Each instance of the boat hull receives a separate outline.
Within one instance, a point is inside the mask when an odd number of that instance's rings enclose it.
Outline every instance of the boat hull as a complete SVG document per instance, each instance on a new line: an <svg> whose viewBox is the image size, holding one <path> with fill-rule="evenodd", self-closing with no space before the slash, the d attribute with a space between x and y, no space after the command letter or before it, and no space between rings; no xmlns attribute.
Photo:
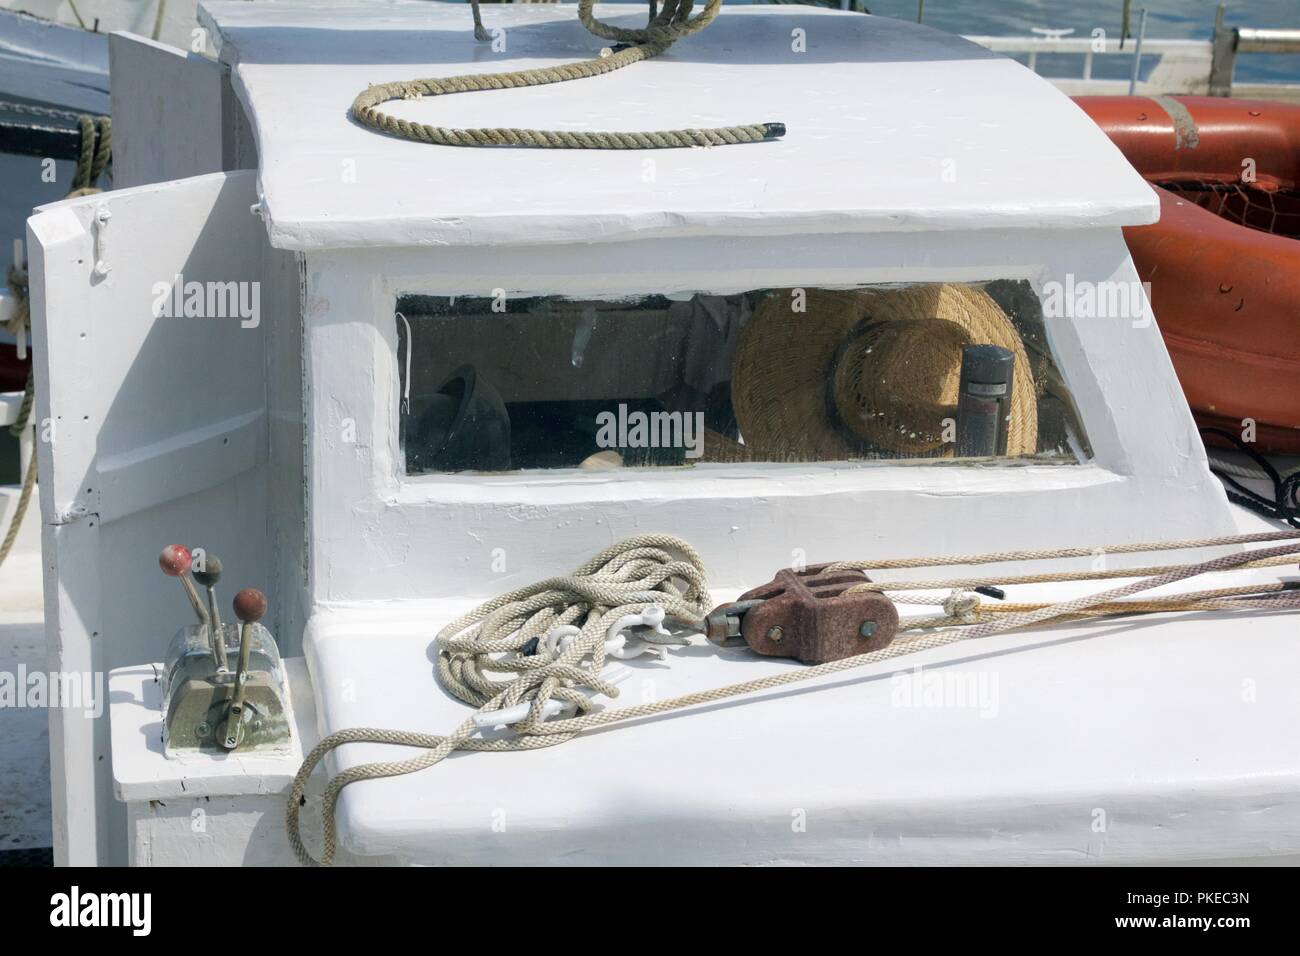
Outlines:
<svg viewBox="0 0 1300 956"><path fill-rule="evenodd" d="M1263 452L1300 453L1300 244L1294 225L1300 221L1300 203L1294 198L1300 174L1300 105L1203 97L1081 97L1076 100L1155 187L1161 202L1161 219L1155 225L1125 228L1125 237L1141 279L1149 284L1154 311L1184 392L1200 424L1246 433Z"/></svg>

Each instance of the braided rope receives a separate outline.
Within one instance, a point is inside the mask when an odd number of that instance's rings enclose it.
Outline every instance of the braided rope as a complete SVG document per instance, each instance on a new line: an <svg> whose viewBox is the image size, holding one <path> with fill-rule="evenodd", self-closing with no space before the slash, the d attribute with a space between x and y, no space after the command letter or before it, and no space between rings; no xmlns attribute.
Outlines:
<svg viewBox="0 0 1300 956"><path fill-rule="evenodd" d="M24 431L28 425L34 403L34 377L29 373L24 389L23 398L14 422L10 425L8 430L11 437L16 438L21 438Z"/></svg>
<svg viewBox="0 0 1300 956"><path fill-rule="evenodd" d="M80 153L76 166L70 195L84 194L84 191L92 189L104 171L111 157L112 134L110 117L78 116L78 123L80 131Z"/></svg>
<svg viewBox="0 0 1300 956"><path fill-rule="evenodd" d="M1297 590L1288 583L1276 582L1235 587L1195 591L1137 601L1119 601L1098 605L1060 618L1060 623L1095 617L1174 612L1224 610L1268 610L1300 606L1300 594L1279 596L1279 592L1289 592ZM961 590L956 590L946 598L896 596L895 601L906 604L941 604L944 614L900 617L899 630L905 630L980 623L1003 615L1022 613L1052 606L1050 602L1001 602L990 604L982 602L979 595ZM1235 569L1243 570L1251 566L1253 562ZM1283 563L1294 563L1294 555Z"/></svg>
<svg viewBox="0 0 1300 956"><path fill-rule="evenodd" d="M1158 573L1168 566L1155 565L1142 567L1016 575L997 575L929 580L889 581L873 581L854 586L850 591L873 591L882 593L913 589L917 590L958 588L1064 582L1140 577ZM1285 565L1294 563L1288 556L1256 560L1249 563L1248 568L1253 569Z"/></svg>
<svg viewBox="0 0 1300 956"><path fill-rule="evenodd" d="M900 629L966 625L985 621L1011 612L1027 611L1052 606L1046 603L1009 603L985 604L969 588L1141 577L1162 573L1167 566L1144 567L1019 575L998 575L915 581L864 582L845 593L868 591L893 593L893 599L900 604L943 606L944 614L900 617ZM869 561L844 561L829 565L828 570L878 570L999 563L1026 560L1043 560L1180 549L1189 549L1295 539L1300 536L1290 530L1182 540L1113 545L1102 548L1075 548L1000 552ZM1088 617L1175 611L1242 609L1247 605L1235 602L1228 608L1212 602L1219 598L1291 589L1282 583L1192 592L1144 601L1101 606L1063 619L1074 620ZM1276 557L1252 559L1235 567L1236 571L1293 564L1296 557L1285 554ZM913 590L951 590L947 596L912 594Z"/></svg>
<svg viewBox="0 0 1300 956"><path fill-rule="evenodd" d="M93 188L107 167L111 159L112 151L112 127L111 118L106 116L96 117L96 126L97 132L95 149L88 180L84 188Z"/></svg>
<svg viewBox="0 0 1300 956"><path fill-rule="evenodd" d="M348 742L388 743L423 748L427 752L409 760L366 764L338 774L327 783L323 804L324 842L321 863L331 863L336 849L334 810L340 791L352 782L411 773L435 765L456 749L502 751L533 749L558 744L572 736L541 736L544 706L551 699L573 705L581 715L590 710L592 701L578 688L584 687L613 698L619 689L599 677L605 663L605 633L618 618L656 604L671 618L697 633L710 606L702 559L688 543L670 535L644 534L613 544L570 574L520 588L485 603L442 628L437 637L437 676L444 687L463 701L488 712L531 701L529 716L514 725L520 737L504 740L472 739L478 728L471 717L445 737L374 729L347 730L327 736L306 758L290 790L285 824L296 856L307 866L316 863L301 841L298 820L308 778L325 754ZM559 625L577 625L581 630L563 649L549 647L541 638ZM510 682L491 678L493 674L515 674Z"/></svg>
<svg viewBox="0 0 1300 956"><path fill-rule="evenodd" d="M1023 605L995 620L903 637L874 652L659 701L593 712L581 686L614 698L618 689L601 679L606 630L618 617L659 603L671 617L698 629L709 602L702 559L687 543L669 535L641 535L610 546L571 574L521 588L487 602L443 628L437 636L437 674L444 687L481 711L495 711L530 700L528 717L512 726L518 735L507 739L474 738L478 727L471 716L446 736L370 728L347 729L326 736L307 756L293 782L287 801L286 825L291 846L303 865L331 864L337 849L335 811L340 792L351 783L418 772L438 764L455 750L503 752L538 749L563 743L590 729L811 680L897 657L1055 620L1104 613L1180 610L1291 610L1300 608L1300 592L1281 594L1286 584L1221 589L1127 603L1119 599L1205 573L1245 568L1285 557L1290 564L1300 552L1300 532L1284 532L1196 539L1195 548L1291 538L1291 545L1233 554L1197 564L1171 566L1122 587L1051 605ZM322 855L318 862L304 846L298 823L308 781L316 766L333 750L348 743L374 743L419 748L425 752L408 760L363 764L338 773L325 786L322 803ZM871 563L873 567L994 562L1025 551ZM552 650L542 638L554 627L580 621L580 633L565 647ZM578 717L544 720L544 704L553 698L575 706ZM1042 559L1093 554L1091 548L1032 552ZM1106 549L1131 552L1169 549L1178 545L1170 542ZM489 674L517 674L512 682L493 681ZM911 619L911 629L936 622L932 619Z"/></svg>
<svg viewBox="0 0 1300 956"><path fill-rule="evenodd" d="M1186 550L1271 541L1290 540L1299 536L1293 531L1253 533L1205 538L1180 539L1161 542L1149 542L1089 547L992 552L969 554L932 556L883 560L841 561L829 565L826 570L885 570L995 563L1097 556L1171 550Z"/></svg>
<svg viewBox="0 0 1300 956"><path fill-rule="evenodd" d="M570 149L656 149L730 145L776 138L785 133L780 123L760 123L704 129L683 129L643 132L584 132L506 128L454 128L417 123L395 117L377 108L392 100L544 85L606 74L661 54L677 41L704 28L718 15L722 0L709 0L703 11L691 18L692 0L666 0L663 8L645 29L628 30L597 20L592 11L594 0L581 0L578 13L582 24L596 36L633 45L587 60L558 66L515 71L390 82L369 87L355 98L350 113L357 121L377 131L404 139L436 145L472 147L500 146ZM476 35L480 35L481 26L475 1Z"/></svg>

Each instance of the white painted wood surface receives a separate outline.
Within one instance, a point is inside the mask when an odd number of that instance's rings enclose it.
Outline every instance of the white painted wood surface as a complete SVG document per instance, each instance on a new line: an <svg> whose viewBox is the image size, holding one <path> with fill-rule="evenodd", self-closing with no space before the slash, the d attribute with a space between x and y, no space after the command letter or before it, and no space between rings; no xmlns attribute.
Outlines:
<svg viewBox="0 0 1300 956"><path fill-rule="evenodd" d="M167 757L163 744L163 702L161 694L162 662L116 669L109 675L108 686L112 702L113 794L125 804L186 797L237 796L286 793L304 757L316 743L316 717L310 681L303 658L285 658L285 668L290 697L289 723L293 733L283 753L196 754Z"/></svg>
<svg viewBox="0 0 1300 956"><path fill-rule="evenodd" d="M594 56L604 44L582 28L571 5L490 6L482 12L486 27L503 31L504 50L473 40L468 9L456 4L398 3L320 6L303 2L259 4L213 2L199 7L254 123L263 159L261 181L273 245L295 249L347 246L537 243L696 235L754 236L775 234L1120 225L1155 221L1155 195L1102 133L1052 85L1015 63L959 38L907 22L796 6L728 7L710 27L655 59L600 78L535 88L439 97L388 105L394 115L444 125L636 130L784 120L790 132L779 142L710 149L622 152L434 147L381 136L347 119L353 97L373 82L552 65ZM645 9L621 4L597 8L598 16L628 27L644 24Z"/></svg>
<svg viewBox="0 0 1300 956"><path fill-rule="evenodd" d="M109 677L114 787L117 798L125 804L129 863L134 866L282 866L296 863L284 827L285 800L304 753L317 743L314 698L305 660L299 656L284 659L293 705L290 715L294 738L285 755L238 755L168 759L162 749L160 686L155 676L162 665L157 663L117 669ZM302 829L311 846L317 846L321 786L309 785ZM356 857L344 850L339 860L348 865L389 865L398 861L390 857Z"/></svg>
<svg viewBox="0 0 1300 956"><path fill-rule="evenodd" d="M298 297L295 271L269 253L261 224L252 214L254 173L202 177L83 198L46 207L29 222L37 391L36 420L47 440L39 442L40 506L46 564L46 624L52 669L95 673L155 659L192 613L179 589L157 572L156 553L172 540L206 547L223 558L228 571L223 593L251 584L267 588L274 616L280 614L268 497L268 322L244 329L238 319L153 317L154 284L176 279L261 282L269 317L286 282L291 302ZM56 861L73 863L124 862L126 855L122 808L112 798L108 726L73 709L52 712L51 739ZM104 279L91 272L98 257L110 268ZM108 213L107 226L96 225L100 213Z"/></svg>
<svg viewBox="0 0 1300 956"><path fill-rule="evenodd" d="M1158 617L1056 628L934 651L810 684L599 731L543 752L461 755L427 772L349 788L341 801L342 863L618 865L656 863L807 864L1098 864L1174 862L1294 863L1300 859L1300 752L1277 745L1277 731L1300 720L1300 695L1289 676L1300 662L1289 616L1235 617ZM293 862L282 828L284 795L297 763L271 757L177 762L138 742L157 737L159 714L153 665L111 674L115 778L127 810L133 864L140 865L281 865ZM313 682L328 711L315 718L304 660L286 659L302 747L314 746L316 728L367 725L441 733L463 720L468 709L441 691L432 675L430 632L465 607L461 601L356 606L318 614L307 641ZM800 666L697 644L662 663L631 662L637 675L610 706L663 697ZM354 745L339 751L331 769L406 753L392 748ZM1014 598L1065 597L1099 586L1080 584L1012 588ZM303 816L304 831L314 843L323 775L315 776ZM1267 523L1239 510L1240 531L1263 530ZM1241 582L1220 574L1198 587Z"/></svg>
<svg viewBox="0 0 1300 956"><path fill-rule="evenodd" d="M1287 676L1300 661L1288 619L1166 618L1052 629L936 651L808 685L601 731L549 750L514 754L464 754L421 774L351 787L341 801L342 863L618 865L656 863L804 864L1294 862L1300 859L1300 754L1276 747L1276 730L1300 719L1300 696ZM159 717L152 665L111 674L115 777L127 810L135 865L283 865L293 862L282 827L284 795L297 763L273 758L179 762L138 741L156 736ZM436 687L429 656L429 631L464 607L428 601L414 606L358 607L317 617L307 644L316 686L349 690L326 695L325 726L387 726L440 734L463 719L468 710ZM798 666L698 645L661 663L639 662L616 707ZM315 743L305 662L286 659L296 702L295 723L305 748ZM342 750L334 768L407 752L356 744ZM315 777L303 815L304 832L315 842L323 777ZM251 761L247 777L229 773L232 764ZM1051 587L1058 597L1090 586Z"/></svg>
<svg viewBox="0 0 1300 956"><path fill-rule="evenodd" d="M762 239L493 250L309 252L305 298L311 419L311 558L314 616L306 642L324 733L361 724L446 732L466 711L436 686L429 654L433 632L471 602L570 568L621 536L654 529L680 534L702 549L719 600L794 561L1104 543L1233 532L1237 525L1203 456L1154 324L1141 320L1048 321L1048 334L1096 452L1089 466L983 467L873 464L728 467L606 474L399 477L396 441L397 374L391 313L398 292L466 293L508 271L511 292L556 291L577 296L659 291L1006 277L1107 282L1135 280L1117 230ZM1073 644L1070 631L1000 639L971 656L969 648L927 656L965 677L996 679L1006 698L997 720L963 708L895 707L888 667L819 691L633 726L518 760L475 755L407 780L357 787L342 803L348 849L424 862L806 862L1086 862L1294 857L1300 806L1290 796L1300 768L1275 735L1300 708L1292 683L1271 677L1295 670L1293 622L1281 618L1249 622L1202 621L1116 625L1113 640ZM656 695L717 685L792 665L722 657L703 647L648 675ZM385 748L349 747L335 761L335 770L377 758ZM1259 712L1242 697L1246 680L1267 688L1269 707ZM361 455L339 426L348 419L370 444ZM806 832L791 830L796 810L809 813ZM1245 748L1235 742L1246 731L1264 735ZM355 367L364 354L376 356L373 370Z"/></svg>
<svg viewBox="0 0 1300 956"><path fill-rule="evenodd" d="M223 169L222 97L224 80L222 66L213 60L132 34L116 32L109 37L109 54L112 78L114 153L114 185L123 188L217 172Z"/></svg>
<svg viewBox="0 0 1300 956"><path fill-rule="evenodd" d="M954 645L798 686L597 731L553 748L521 753L460 755L422 773L349 787L339 803L344 846L355 854L389 854L421 864L992 864L1007 865L1300 859L1300 753L1285 737L1300 721L1300 648L1291 616L1196 616L1075 625ZM355 608L318 616L309 630L307 654L322 701L322 731L362 725L443 734L463 721L469 710L437 686L430 657L432 631L468 607L449 602L413 608ZM637 673L612 707L719 686L802 666L698 644L662 662L626 661ZM407 749L350 744L331 762L334 769L408 756ZM1104 583L1011 589L1014 599L1070 596L1104 588ZM890 572L879 577L902 581L910 572Z"/></svg>
<svg viewBox="0 0 1300 956"><path fill-rule="evenodd" d="M556 293L584 297L698 290L730 292L754 288L1024 278L1040 289L1046 281L1137 282L1118 229L730 239L727 243L696 239L497 249L367 250L307 253L305 301L309 446L311 586L313 604L495 594L577 566L602 547L630 534L652 530L683 535L702 551L716 586L753 585L794 560L796 548L810 559L983 551L995 540L999 547L1044 547L1229 533L1232 524L1221 486L1205 467L1203 451L1156 326L1144 316L1089 320L1047 319L1047 333L1094 450L1092 465L988 467L888 463L729 466L709 465L678 469L402 477L398 441L399 376L394 308L399 293L490 295L499 286L512 295Z"/></svg>

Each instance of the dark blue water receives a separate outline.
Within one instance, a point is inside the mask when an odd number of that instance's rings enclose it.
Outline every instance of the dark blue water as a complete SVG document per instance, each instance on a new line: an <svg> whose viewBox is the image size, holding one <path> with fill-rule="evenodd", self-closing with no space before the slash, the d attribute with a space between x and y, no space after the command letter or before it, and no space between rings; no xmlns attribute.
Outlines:
<svg viewBox="0 0 1300 956"><path fill-rule="evenodd" d="M1102 28L1111 36L1118 37L1122 19L1123 0L925 0L923 22L952 33L1014 36L1029 35L1031 28L1075 29L1075 36L1089 36L1094 28ZM1213 33L1218 0L1134 0L1130 31L1137 33L1139 8L1148 9L1146 36L1163 39L1209 39ZM1227 4L1225 22L1231 26L1300 29L1300 0L1239 0ZM1300 82L1300 55L1272 55L1248 54L1237 57L1236 79L1251 82L1281 81ZM873 14L915 20L918 0L864 0ZM1044 64L1044 74L1055 73Z"/></svg>
<svg viewBox="0 0 1300 956"><path fill-rule="evenodd" d="M1088 37L1095 28L1104 29L1109 36L1119 37L1122 21L1123 0L925 0L924 23L949 32L968 35L1031 36L1031 28L1074 29L1074 36ZM1141 7L1148 10L1146 36L1161 39L1209 39L1213 33L1218 0L1133 0L1130 30L1136 35ZM1225 21L1229 26L1300 29L1300 0L1236 0L1227 4ZM1300 54L1286 55L1245 54L1238 57L1235 78L1244 82L1300 82ZM862 0L874 15L916 20L918 0ZM1082 57L1040 58L1039 71L1048 76L1080 76ZM1108 64L1099 59L1093 73L1099 78L1127 78L1131 60L1118 57ZM730 4L749 0L723 0Z"/></svg>

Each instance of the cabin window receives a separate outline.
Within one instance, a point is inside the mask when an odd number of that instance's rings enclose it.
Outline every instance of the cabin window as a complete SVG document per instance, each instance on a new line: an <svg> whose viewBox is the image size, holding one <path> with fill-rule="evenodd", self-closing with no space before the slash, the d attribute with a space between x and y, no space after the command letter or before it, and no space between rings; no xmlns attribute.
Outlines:
<svg viewBox="0 0 1300 956"><path fill-rule="evenodd" d="M932 283L853 289L766 289L731 295L648 295L615 300L577 300L556 296L494 297L399 296L397 308L401 443L407 474L571 468L595 469L753 462L812 462L989 458L1076 462L1089 456L1085 435L1049 348L1040 302L1027 282L1006 280L981 283Z"/></svg>

